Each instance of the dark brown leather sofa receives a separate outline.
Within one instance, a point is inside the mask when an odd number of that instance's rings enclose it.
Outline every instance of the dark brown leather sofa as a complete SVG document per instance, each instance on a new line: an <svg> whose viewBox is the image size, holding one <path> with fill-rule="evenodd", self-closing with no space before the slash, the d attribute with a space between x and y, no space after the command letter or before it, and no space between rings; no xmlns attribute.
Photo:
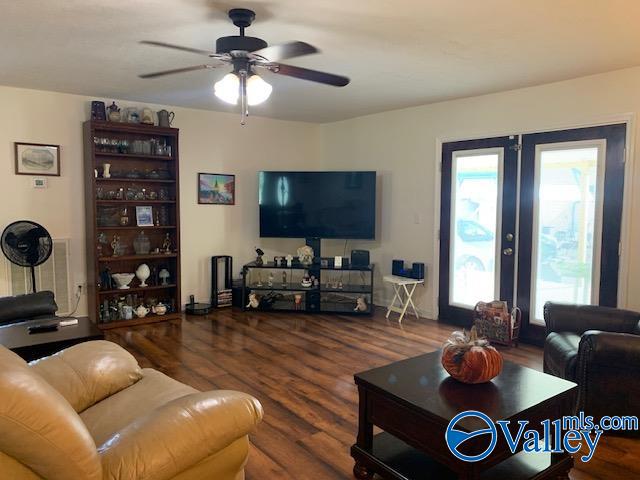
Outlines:
<svg viewBox="0 0 640 480"><path fill-rule="evenodd" d="M640 313L631 311L605 307L557 304L548 302L544 307L544 313L547 335L544 348L544 372L578 383L576 411L583 411L597 419L605 415L640 415Z"/></svg>

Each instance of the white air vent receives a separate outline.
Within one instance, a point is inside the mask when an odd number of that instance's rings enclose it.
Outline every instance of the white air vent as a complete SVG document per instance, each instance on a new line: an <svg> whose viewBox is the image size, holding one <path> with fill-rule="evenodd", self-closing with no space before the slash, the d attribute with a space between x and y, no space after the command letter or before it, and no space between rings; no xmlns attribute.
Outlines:
<svg viewBox="0 0 640 480"><path fill-rule="evenodd" d="M47 290L53 291L58 308L57 315L65 315L70 313L72 309L71 293L69 273L69 239L53 239L53 253L46 262L35 269L37 287L38 291ZM0 272L0 278L1 293L7 295L18 295L31 292L31 280L30 269L16 266L3 257L4 265Z"/></svg>

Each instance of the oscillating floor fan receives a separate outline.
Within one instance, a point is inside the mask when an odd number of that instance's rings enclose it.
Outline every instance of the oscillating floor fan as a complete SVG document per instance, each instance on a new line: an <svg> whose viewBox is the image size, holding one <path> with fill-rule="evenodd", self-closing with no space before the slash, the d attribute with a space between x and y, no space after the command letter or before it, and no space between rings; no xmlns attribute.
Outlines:
<svg viewBox="0 0 640 480"><path fill-rule="evenodd" d="M35 267L40 265L46 261L51 255L53 247L53 242L51 237L47 230L37 223L26 220L20 220L12 223L5 228L0 239L0 244L2 251L9 261L16 265L30 268L31 272L32 290L35 294L36 288Z"/></svg>

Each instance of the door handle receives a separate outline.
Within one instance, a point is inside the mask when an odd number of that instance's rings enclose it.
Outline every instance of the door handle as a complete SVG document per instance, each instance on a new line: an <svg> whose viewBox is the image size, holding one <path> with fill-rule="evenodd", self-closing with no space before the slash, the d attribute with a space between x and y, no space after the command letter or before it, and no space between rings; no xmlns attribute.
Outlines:
<svg viewBox="0 0 640 480"><path fill-rule="evenodd" d="M510 256L513 255L513 249L509 247L510 248L506 248L503 250L503 254L506 256Z"/></svg>

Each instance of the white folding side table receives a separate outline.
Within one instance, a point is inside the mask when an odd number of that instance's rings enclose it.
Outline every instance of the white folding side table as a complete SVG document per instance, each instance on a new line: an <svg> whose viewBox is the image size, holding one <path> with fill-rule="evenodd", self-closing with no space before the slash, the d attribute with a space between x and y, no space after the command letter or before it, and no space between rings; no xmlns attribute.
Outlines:
<svg viewBox="0 0 640 480"><path fill-rule="evenodd" d="M400 314L398 321L400 324L410 304L416 317L419 318L417 310L413 302L412 297L418 284L424 284L424 279L416 279L392 275L387 275L383 277L384 281L389 283L393 286L395 294L393 299L387 309L386 317L387 319L392 311ZM399 306L395 306L397 301Z"/></svg>

